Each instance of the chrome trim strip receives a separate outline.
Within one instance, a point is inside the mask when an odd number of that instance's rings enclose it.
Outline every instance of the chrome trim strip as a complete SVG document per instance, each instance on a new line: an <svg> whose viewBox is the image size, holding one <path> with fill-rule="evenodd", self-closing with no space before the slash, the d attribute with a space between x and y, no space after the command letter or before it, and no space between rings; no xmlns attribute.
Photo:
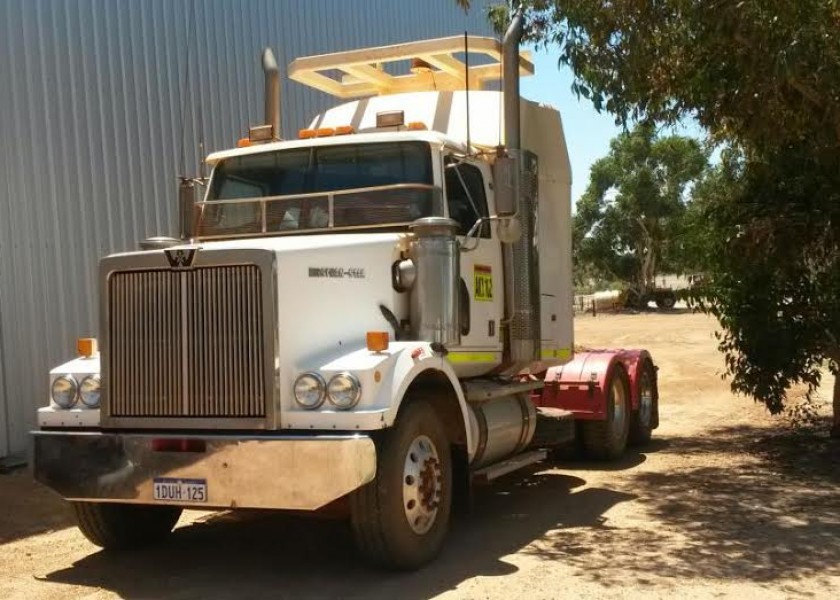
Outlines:
<svg viewBox="0 0 840 600"><path fill-rule="evenodd" d="M316 192L301 194L281 195L247 198L239 198L215 200L206 200L196 203L199 206L218 204L264 203L281 200L288 200L307 199L334 196L348 195L369 192L374 192L401 189L421 189L434 190L435 186L431 184L413 183L401 183L378 186L355 188L331 191Z"/></svg>
<svg viewBox="0 0 840 600"><path fill-rule="evenodd" d="M189 364L186 360L181 360L182 372L182 409L185 415L188 413L190 391ZM191 346L187 319L181 318L182 350L186 356L191 356ZM186 272L179 275L180 284L181 304L180 308L182 316L187 314L187 306L186 289L187 285L186 278Z"/></svg>
<svg viewBox="0 0 840 600"><path fill-rule="evenodd" d="M229 234L209 236L201 236L200 241L212 241L238 239L261 238L269 237L288 236L318 233L344 233L356 231L385 230L403 227L408 227L413 222L407 221L376 225L351 226L336 228L301 229L282 231L268 231L265 233L249 233Z"/></svg>
<svg viewBox="0 0 840 600"><path fill-rule="evenodd" d="M305 233L332 231L347 231L396 227L410 224L410 221L356 226L351 226L336 228L334 220L334 206L336 197L364 193L375 193L396 190L427 190L433 192L433 211L435 207L434 194L441 189L431 184L407 183L301 194L279 195L254 198L240 198L216 200L205 200L195 203L199 210L196 239L201 240L236 239L280 235L297 235ZM326 198L328 202L328 227L276 231L268 229L267 208L268 203L287 201L312 199ZM216 205L224 205L255 204L259 204L260 220L258 231L236 233L200 235L205 207Z"/></svg>

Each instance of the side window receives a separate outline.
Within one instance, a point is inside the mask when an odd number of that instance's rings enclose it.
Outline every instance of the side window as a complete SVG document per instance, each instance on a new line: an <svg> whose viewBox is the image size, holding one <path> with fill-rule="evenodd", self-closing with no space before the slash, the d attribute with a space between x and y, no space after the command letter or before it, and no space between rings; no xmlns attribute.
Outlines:
<svg viewBox="0 0 840 600"><path fill-rule="evenodd" d="M444 164L445 184L449 216L460 224L459 235L466 235L480 217L489 216L488 212L484 181L480 170L475 166L458 161L450 156L446 156ZM490 238L490 224L486 223L482 226L480 234L482 238Z"/></svg>

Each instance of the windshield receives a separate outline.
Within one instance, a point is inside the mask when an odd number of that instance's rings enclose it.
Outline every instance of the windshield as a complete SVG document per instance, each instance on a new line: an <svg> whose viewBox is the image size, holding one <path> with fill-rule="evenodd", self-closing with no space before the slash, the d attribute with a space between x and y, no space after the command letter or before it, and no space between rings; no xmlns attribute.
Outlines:
<svg viewBox="0 0 840 600"><path fill-rule="evenodd" d="M405 226L418 218L442 213L434 194L430 146L422 141L311 147L226 158L216 166L206 200L200 204L198 237L216 237L270 233L287 233L336 228L356 228Z"/></svg>

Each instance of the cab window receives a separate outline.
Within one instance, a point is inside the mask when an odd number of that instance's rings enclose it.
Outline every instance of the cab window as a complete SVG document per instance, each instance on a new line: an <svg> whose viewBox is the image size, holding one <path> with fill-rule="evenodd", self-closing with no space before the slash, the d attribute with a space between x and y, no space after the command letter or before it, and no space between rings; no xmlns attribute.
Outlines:
<svg viewBox="0 0 840 600"><path fill-rule="evenodd" d="M475 166L462 162L451 156L447 156L444 161L445 185L449 215L454 220L459 223L459 235L466 235L480 217L489 217L484 181L481 171ZM485 238L490 238L490 223L485 223L481 228L480 237Z"/></svg>
<svg viewBox="0 0 840 600"><path fill-rule="evenodd" d="M427 142L354 143L296 148L230 157L220 162L215 168L206 201L202 205L198 227L198 237L308 232L346 228L392 228L403 230L416 219L442 214L440 195L434 187L431 148Z"/></svg>

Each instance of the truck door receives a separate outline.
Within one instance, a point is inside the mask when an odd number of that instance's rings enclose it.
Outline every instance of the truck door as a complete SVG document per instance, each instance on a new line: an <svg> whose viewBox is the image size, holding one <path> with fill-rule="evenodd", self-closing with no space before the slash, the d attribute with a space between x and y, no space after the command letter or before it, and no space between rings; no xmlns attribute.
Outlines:
<svg viewBox="0 0 840 600"><path fill-rule="evenodd" d="M482 162L448 155L444 159L444 179L448 216L459 223L460 240L465 248L461 253L461 346L450 354L450 360L463 376L476 375L487 371L491 363L500 364L502 347L500 333L503 305L503 288L501 248L490 223L484 223L476 236L467 239L466 235L480 217L489 216L488 199L492 193L489 183L491 175L489 167Z"/></svg>

